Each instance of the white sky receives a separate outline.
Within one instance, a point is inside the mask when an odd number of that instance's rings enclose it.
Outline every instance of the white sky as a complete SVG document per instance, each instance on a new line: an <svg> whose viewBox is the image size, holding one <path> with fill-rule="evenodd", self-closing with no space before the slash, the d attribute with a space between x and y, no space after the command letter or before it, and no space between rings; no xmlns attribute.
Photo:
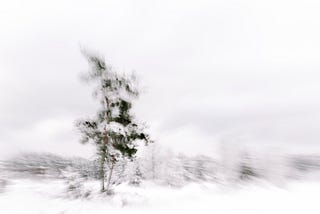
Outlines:
<svg viewBox="0 0 320 214"><path fill-rule="evenodd" d="M319 152L320 94L320 3L316 1L288 1L280 0L258 1L214 0L178 1L122 0L34 1L0 0L0 155L4 157L18 151L46 151L69 155L92 156L92 147L78 144L79 138L73 125L75 120L80 117L93 115L98 104L91 97L91 88L80 82L79 75L87 70L87 65L79 50L80 45L99 51L121 72L135 70L145 91L136 106L137 116L149 124L154 138L159 143L183 152L212 154L223 144L230 143L260 148L276 147L283 151L298 152Z"/></svg>

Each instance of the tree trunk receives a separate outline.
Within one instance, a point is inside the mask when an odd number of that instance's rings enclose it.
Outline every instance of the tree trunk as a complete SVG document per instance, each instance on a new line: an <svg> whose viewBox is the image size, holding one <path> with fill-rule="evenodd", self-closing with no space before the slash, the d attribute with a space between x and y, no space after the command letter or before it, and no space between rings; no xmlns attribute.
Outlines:
<svg viewBox="0 0 320 214"><path fill-rule="evenodd" d="M101 192L104 192L105 190L105 154L106 156L105 152L106 153L103 147L102 149L101 160L100 171L101 187Z"/></svg>
<svg viewBox="0 0 320 214"><path fill-rule="evenodd" d="M111 182L112 175L114 167L114 163L112 161L111 165L110 170L107 181L106 191L108 194L110 186Z"/></svg>
<svg viewBox="0 0 320 214"><path fill-rule="evenodd" d="M101 166L100 170L101 174L101 192L102 192L108 191L108 187L109 185L108 183L106 190L105 187L105 169L104 171L106 157L107 155L107 150L108 138L108 134L105 126L104 128L104 135L102 144L101 159ZM105 119L108 125L109 121L109 116L108 112L109 106L109 102L108 98L105 97L105 101L106 107L105 105L106 110ZM109 172L112 173L112 172L113 171Z"/></svg>

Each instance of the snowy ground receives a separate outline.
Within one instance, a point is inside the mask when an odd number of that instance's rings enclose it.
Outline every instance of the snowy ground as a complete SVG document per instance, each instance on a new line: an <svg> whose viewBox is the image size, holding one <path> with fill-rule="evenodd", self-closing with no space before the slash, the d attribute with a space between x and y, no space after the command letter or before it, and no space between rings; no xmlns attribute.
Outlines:
<svg viewBox="0 0 320 214"><path fill-rule="evenodd" d="M64 197L65 185L63 181L55 180L37 180L17 179L9 181L10 183L0 195L0 213L9 214L41 214L54 213L67 214L71 213L82 214L119 213L140 213L138 214L151 213L203 213L232 214L230 213L261 214L288 213L293 214L297 213L320 214L320 208L318 196L320 192L320 183L312 182L305 183L299 182L295 182L287 185L281 188L264 183L253 183L249 185L234 187L209 184L191 184L182 188L172 188L146 183L141 187L133 187L125 185L121 185L116 188L116 195L102 198L99 194L95 194L89 199L68 199ZM98 183L91 183L87 185L92 185L97 188Z"/></svg>

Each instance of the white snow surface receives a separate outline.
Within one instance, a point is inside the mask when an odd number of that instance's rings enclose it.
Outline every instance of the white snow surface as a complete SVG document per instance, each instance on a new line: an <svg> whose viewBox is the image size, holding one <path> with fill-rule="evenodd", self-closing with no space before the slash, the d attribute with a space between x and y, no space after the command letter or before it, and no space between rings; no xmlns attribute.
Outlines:
<svg viewBox="0 0 320 214"><path fill-rule="evenodd" d="M234 187L218 184L210 184L206 183L198 184L190 184L182 188L172 188L167 186L163 186L148 182L143 183L141 187L135 187L124 184L116 186L114 196L103 196L96 191L89 199L71 199L65 197L65 183L61 180L40 180L16 179L11 181L2 193L0 193L0 213L7 214L52 214L71 214L130 213L148 214L155 213L181 213L240 214L274 214L279 213L302 214L300 213L316 214L320 213L318 195L320 191L320 183L312 182L305 183L301 182L293 182L281 187L277 187L266 183L258 182ZM96 182L86 182L86 188L90 187L98 190L100 184Z"/></svg>

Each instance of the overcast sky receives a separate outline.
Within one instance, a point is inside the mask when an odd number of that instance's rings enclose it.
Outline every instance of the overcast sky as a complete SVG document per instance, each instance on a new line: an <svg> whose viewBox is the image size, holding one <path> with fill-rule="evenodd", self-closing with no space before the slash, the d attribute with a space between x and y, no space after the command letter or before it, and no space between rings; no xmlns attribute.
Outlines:
<svg viewBox="0 0 320 214"><path fill-rule="evenodd" d="M190 1L110 0L70 1L66 0L46 1L0 0L0 155L4 157L22 151L45 151L68 155L92 156L93 148L78 144L79 137L74 127L74 120L95 114L98 105L91 95L92 88L80 81L79 76L89 68L79 49L83 46L99 52L121 72L137 71L143 92L135 107L137 117L149 124L152 135L157 143L170 147L177 151L193 154L197 153L214 154L223 144L228 144L259 148L277 148L284 152L320 152L319 135L320 113L320 5L319 1L270 0L266 1L246 0L200 0Z"/></svg>

